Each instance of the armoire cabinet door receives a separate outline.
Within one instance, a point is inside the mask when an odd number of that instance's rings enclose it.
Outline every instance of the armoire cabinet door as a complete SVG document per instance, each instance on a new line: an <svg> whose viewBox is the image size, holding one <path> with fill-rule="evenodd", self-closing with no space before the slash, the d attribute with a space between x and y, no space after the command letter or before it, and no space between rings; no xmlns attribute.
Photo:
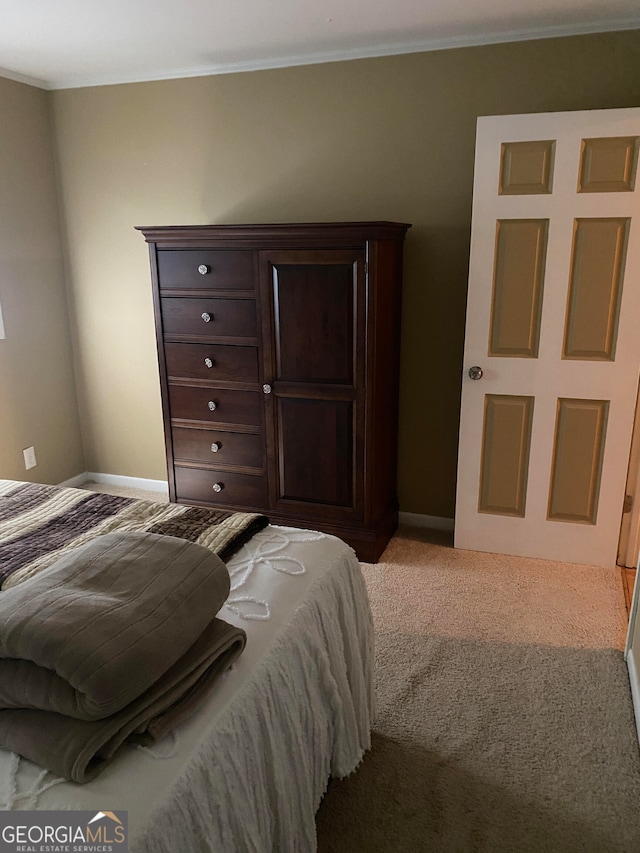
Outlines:
<svg viewBox="0 0 640 853"><path fill-rule="evenodd" d="M362 561L377 561L397 527L398 505L396 485L399 349L403 243L409 224L385 221L140 227L149 245L170 498L180 503L263 513L275 524L325 531L349 542Z"/></svg>
<svg viewBox="0 0 640 853"><path fill-rule="evenodd" d="M265 380L265 405L271 510L282 512L294 510L302 515L354 521L363 519L364 410L365 340L365 258L362 249L314 250L277 250L260 252L261 306Z"/></svg>

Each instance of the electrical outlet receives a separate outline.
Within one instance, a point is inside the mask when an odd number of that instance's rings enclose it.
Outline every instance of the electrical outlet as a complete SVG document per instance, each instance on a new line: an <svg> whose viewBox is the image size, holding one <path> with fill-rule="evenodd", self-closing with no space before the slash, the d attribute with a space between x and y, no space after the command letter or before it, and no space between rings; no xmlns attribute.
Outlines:
<svg viewBox="0 0 640 853"><path fill-rule="evenodd" d="M25 469L30 469L37 466L37 464L34 445L23 450Z"/></svg>

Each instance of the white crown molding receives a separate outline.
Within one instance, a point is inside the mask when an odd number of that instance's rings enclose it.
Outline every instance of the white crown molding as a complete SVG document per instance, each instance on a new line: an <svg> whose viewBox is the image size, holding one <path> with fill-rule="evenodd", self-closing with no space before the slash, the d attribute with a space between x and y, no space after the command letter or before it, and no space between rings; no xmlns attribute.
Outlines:
<svg viewBox="0 0 640 853"><path fill-rule="evenodd" d="M610 21L583 22L579 24L544 27L481 35L457 36L418 41L385 44L341 50L236 62L125 74L63 76L46 81L35 79L0 67L0 75L41 88L52 90L114 85L248 72L396 55L490 45L495 44L640 29L640 15L629 19Z"/></svg>
<svg viewBox="0 0 640 853"><path fill-rule="evenodd" d="M8 79L38 88L45 89L52 88L47 81L42 80L7 69L0 67L0 77Z"/></svg>

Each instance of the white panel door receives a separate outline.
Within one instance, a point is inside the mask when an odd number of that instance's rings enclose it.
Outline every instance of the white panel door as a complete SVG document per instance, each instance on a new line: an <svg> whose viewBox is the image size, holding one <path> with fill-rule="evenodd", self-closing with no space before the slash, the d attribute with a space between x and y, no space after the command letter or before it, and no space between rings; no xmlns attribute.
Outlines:
<svg viewBox="0 0 640 853"><path fill-rule="evenodd" d="M640 132L640 109L629 109L479 118L478 122L456 506L455 546L461 548L600 565L615 565L640 367L640 192L636 178Z"/></svg>

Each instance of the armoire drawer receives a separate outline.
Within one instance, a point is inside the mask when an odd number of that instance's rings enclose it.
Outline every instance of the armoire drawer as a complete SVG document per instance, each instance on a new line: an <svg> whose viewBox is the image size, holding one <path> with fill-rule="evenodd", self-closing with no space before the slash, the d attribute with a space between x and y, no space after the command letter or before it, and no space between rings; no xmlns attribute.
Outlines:
<svg viewBox="0 0 640 853"><path fill-rule="evenodd" d="M258 354L257 347L236 345L209 344L165 343L165 352L167 373L170 378L182 378L214 381L219 380L241 382L258 382Z"/></svg>
<svg viewBox="0 0 640 853"><path fill-rule="evenodd" d="M191 249L189 250L159 250L157 254L159 285L161 289L177 289L190 290L209 289L254 290L254 256L252 251L233 250Z"/></svg>
<svg viewBox="0 0 640 853"><path fill-rule="evenodd" d="M255 301L251 299L163 297L161 301L161 310L164 336L213 337L244 337L255 338L257 334L256 309Z"/></svg>
<svg viewBox="0 0 640 853"><path fill-rule="evenodd" d="M169 397L171 418L203 422L213 425L220 423L261 426L260 406L261 402L259 392L241 391L208 387L197 387L169 383Z"/></svg>
<svg viewBox="0 0 640 853"><path fill-rule="evenodd" d="M265 507L267 494L265 478L260 475L243 474L207 469L186 468L175 466L176 497L178 501L186 500L202 503L224 504L233 506L252 507L257 509Z"/></svg>
<svg viewBox="0 0 640 853"><path fill-rule="evenodd" d="M215 465L232 465L242 467L263 468L263 440L261 435L213 430L194 429L175 427L172 431L173 453L175 462L186 461Z"/></svg>

